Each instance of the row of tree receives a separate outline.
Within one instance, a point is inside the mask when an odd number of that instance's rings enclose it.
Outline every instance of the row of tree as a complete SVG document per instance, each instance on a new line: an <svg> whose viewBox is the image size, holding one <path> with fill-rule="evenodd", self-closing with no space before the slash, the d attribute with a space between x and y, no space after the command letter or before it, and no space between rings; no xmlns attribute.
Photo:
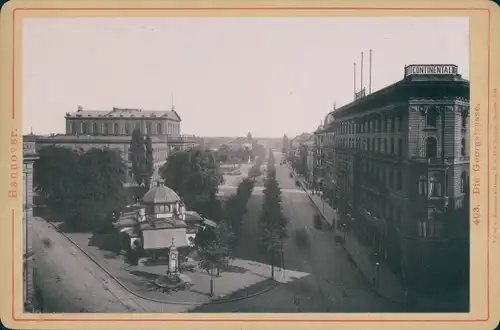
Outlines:
<svg viewBox="0 0 500 330"><path fill-rule="evenodd" d="M216 228L207 227L196 235L195 244L198 254L200 267L204 269L210 276L210 295L213 295L214 289L214 283L213 279L215 274L219 275L221 270L227 266L234 257L233 253L237 240L243 219L247 211L247 203L252 194L254 186L254 180L246 178L239 185L236 193L230 196L224 205L222 214L224 215L217 224Z"/></svg>
<svg viewBox="0 0 500 330"><path fill-rule="evenodd" d="M267 178L265 183L264 192L264 196L261 214L259 220L259 225L261 232L261 246L262 250L269 258L271 266L272 278L274 278L274 267L278 262L283 268L283 241L288 236L287 231L288 220L284 214L281 202L281 189L276 179L275 159L271 149L268 158Z"/></svg>
<svg viewBox="0 0 500 330"><path fill-rule="evenodd" d="M126 167L118 151L107 149L91 149L87 151L78 151L67 148L55 146L47 146L39 151L38 158L34 164L34 189L44 201L47 207L56 218L62 219L70 230L86 231L90 230L94 232L107 231L112 228L112 224L131 200L123 185L126 173Z"/></svg>
<svg viewBox="0 0 500 330"><path fill-rule="evenodd" d="M150 187L151 181L154 170L154 165L152 141L150 136L144 136L139 129L136 129L132 132L130 148L130 155L132 166L132 171L134 179L139 186L145 188L144 194Z"/></svg>
<svg viewBox="0 0 500 330"><path fill-rule="evenodd" d="M261 174L262 159L263 158L259 157L257 159L256 157L255 163L250 169L248 173L248 177L252 179L254 179L260 176L262 173Z"/></svg>

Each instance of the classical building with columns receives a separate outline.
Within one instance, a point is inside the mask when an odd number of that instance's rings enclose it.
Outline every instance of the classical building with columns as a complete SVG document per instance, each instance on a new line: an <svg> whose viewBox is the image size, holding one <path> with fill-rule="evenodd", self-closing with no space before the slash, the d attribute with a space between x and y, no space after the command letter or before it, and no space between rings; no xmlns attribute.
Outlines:
<svg viewBox="0 0 500 330"><path fill-rule="evenodd" d="M110 110L89 110L79 107L76 112L66 113L66 134L61 134L42 137L37 137L37 149L50 145L66 147L78 150L86 151L92 148L111 148L119 151L125 163L129 165L128 177L127 181L132 181L131 161L129 152L132 132L138 128L143 134L151 137L153 150L154 168L152 183L159 178L159 169L166 161L168 155L176 150L186 150L195 146L195 137L191 135L182 135L180 128L181 119L174 107L169 111L151 111L139 109L121 108L114 108Z"/></svg>
<svg viewBox="0 0 500 330"><path fill-rule="evenodd" d="M357 238L372 249L374 262L385 262L410 287L432 291L439 287L461 286L468 278L460 276L469 272L469 220L467 211L469 186L469 82L461 77L456 65L411 65L404 68L404 79L371 94L357 93L354 101L331 112L327 117L328 121L317 132L317 164L329 178L332 188L333 204L341 215L341 221L351 228ZM332 143L325 143L328 136Z"/></svg>
<svg viewBox="0 0 500 330"><path fill-rule="evenodd" d="M28 137L23 139L23 219L23 265L23 288L24 310L27 312L33 312L36 305L34 297L33 272L33 265L32 238L30 234L31 230L31 224L33 220L33 165L37 157L35 145L35 140Z"/></svg>

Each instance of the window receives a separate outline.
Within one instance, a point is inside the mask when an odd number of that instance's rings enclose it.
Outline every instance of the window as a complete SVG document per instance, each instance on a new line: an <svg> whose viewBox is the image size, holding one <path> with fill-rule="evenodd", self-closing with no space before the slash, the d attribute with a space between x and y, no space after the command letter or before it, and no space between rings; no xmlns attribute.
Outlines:
<svg viewBox="0 0 500 330"><path fill-rule="evenodd" d="M95 134L97 133L97 125L96 123L92 123L92 133Z"/></svg>
<svg viewBox="0 0 500 330"><path fill-rule="evenodd" d="M105 123L104 126L104 134L109 134L110 123L109 125L109 123Z"/></svg>
<svg viewBox="0 0 500 330"><path fill-rule="evenodd" d="M418 180L418 194L421 196L426 196L428 192L427 189L427 180L426 176L422 175L421 175Z"/></svg>
<svg viewBox="0 0 500 330"><path fill-rule="evenodd" d="M87 127L86 123L82 123L81 126L82 135L83 134L87 134Z"/></svg>
<svg viewBox="0 0 500 330"><path fill-rule="evenodd" d="M466 142L464 138L462 138L461 141L461 156L465 156L466 154Z"/></svg>
<svg viewBox="0 0 500 330"><path fill-rule="evenodd" d="M113 133L115 134L119 134L120 133L119 130L119 125L118 123L114 123Z"/></svg>
<svg viewBox="0 0 500 330"><path fill-rule="evenodd" d="M152 125L149 121L147 124L146 122L146 134L149 135L152 133Z"/></svg>
<svg viewBox="0 0 500 330"><path fill-rule="evenodd" d="M384 150L382 150L386 153L388 153L388 143L387 138L384 138Z"/></svg>
<svg viewBox="0 0 500 330"><path fill-rule="evenodd" d="M383 139L379 138L378 139L377 151L379 152L383 151L381 149L382 144L382 140Z"/></svg>
<svg viewBox="0 0 500 330"><path fill-rule="evenodd" d="M429 180L429 187L428 185L429 192L429 196L436 197L441 197L442 195L442 183L440 179L437 176L433 175L432 175Z"/></svg>
<svg viewBox="0 0 500 330"><path fill-rule="evenodd" d="M135 129L141 130L139 129L141 129L141 125L138 121L136 124L135 122Z"/></svg>
<svg viewBox="0 0 500 330"><path fill-rule="evenodd" d="M371 150L371 146L370 139L367 139L367 150L370 151Z"/></svg>
<svg viewBox="0 0 500 330"><path fill-rule="evenodd" d="M372 151L376 151L375 138L372 138Z"/></svg>
<svg viewBox="0 0 500 330"><path fill-rule="evenodd" d="M387 168L388 185L389 188L393 188L393 174L394 176L392 169L393 168Z"/></svg>
<svg viewBox="0 0 500 330"><path fill-rule="evenodd" d="M129 135L130 133L130 125L131 124L127 123L125 125L125 134Z"/></svg>
<svg viewBox="0 0 500 330"><path fill-rule="evenodd" d="M391 137L390 140L390 153L393 154L394 154L395 151L394 138Z"/></svg>
<svg viewBox="0 0 500 330"><path fill-rule="evenodd" d="M402 124L401 118L402 117L399 116L395 117L396 125L395 125L398 132L401 131L401 122Z"/></svg>
<svg viewBox="0 0 500 330"><path fill-rule="evenodd" d="M161 123L158 123L157 126L157 132L158 134L162 134L162 127Z"/></svg>
<svg viewBox="0 0 500 330"><path fill-rule="evenodd" d="M398 169L397 172L397 188L398 190L402 190L402 173L401 169Z"/></svg>
<svg viewBox="0 0 500 330"><path fill-rule="evenodd" d="M426 151L425 149L427 159L432 159L437 157L437 140L433 137L429 137L426 142Z"/></svg>
<svg viewBox="0 0 500 330"><path fill-rule="evenodd" d="M436 128L437 124L437 119L438 113L436 109L435 108L431 108L427 110L426 115L426 126L430 128Z"/></svg>
<svg viewBox="0 0 500 330"><path fill-rule="evenodd" d="M462 121L461 121L462 123L462 128L465 129L466 129L467 125L467 117L465 112L462 113L462 119L461 117Z"/></svg>
<svg viewBox="0 0 500 330"><path fill-rule="evenodd" d="M466 172L462 172L461 177L461 186L460 184L461 190L460 188L461 193L465 193L467 188L467 174Z"/></svg>
<svg viewBox="0 0 500 330"><path fill-rule="evenodd" d="M77 130L77 126L75 122L72 122L71 125L71 132L72 134L76 134L78 133Z"/></svg>

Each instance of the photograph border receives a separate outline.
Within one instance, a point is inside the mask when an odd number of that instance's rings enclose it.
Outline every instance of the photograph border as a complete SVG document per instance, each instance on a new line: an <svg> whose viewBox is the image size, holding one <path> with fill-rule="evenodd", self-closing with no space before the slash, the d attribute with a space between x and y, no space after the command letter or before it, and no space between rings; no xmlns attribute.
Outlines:
<svg viewBox="0 0 500 330"><path fill-rule="evenodd" d="M470 52L487 52L487 101L478 96L471 108L477 103L486 114L481 114L481 125L486 126L487 130L481 130L480 136L475 136L471 129L471 139L479 138L486 147L488 156L483 152L479 160L482 176L486 171L487 185L481 180L481 201L477 201L478 196L474 197L481 207L480 222L487 229L486 250L486 314L483 318L465 319L461 314L450 314L449 318L412 318L405 318L411 313L403 313L396 317L392 318L395 313L383 314L370 314L370 318L356 319L351 317L339 319L337 315L346 315L346 313L336 314L336 319L330 319L323 313L314 318L304 317L300 314L276 314L281 317L256 317L252 314L245 314L238 317L221 317L208 314L204 317L198 317L193 314L189 318L181 314L172 314L168 317L148 317L153 313L146 313L142 316L126 315L122 317L112 314L113 318L94 316L89 313L87 317L77 317L73 314L63 317L45 314L29 314L17 312L16 303L20 282L18 278L21 261L16 252L19 248L16 239L20 237L16 223L19 219L22 200L16 200L15 205L5 192L0 198L5 206L4 219L10 219L10 231L5 226L1 236L10 235L10 241L3 240L2 261L7 251L11 268L9 275L10 297L8 303L2 299L2 315L19 324L37 322L146 322L150 321L189 322L319 322L335 323L376 322L461 322L484 323L492 320L492 306L498 305L497 298L498 290L497 285L492 285L491 274L493 267L496 275L498 264L492 264L492 254L498 255L497 226L497 214L492 226L492 205L498 204L497 193L498 187L496 169L492 172L490 160L491 151L490 134L494 134L493 141L496 141L498 133L497 125L492 119L498 121L496 105L496 91L494 97L493 116L491 116L492 90L496 90L498 76L492 74L492 30L492 14L498 20L498 9L492 2L467 1L475 7L465 7L462 2L458 3L448 2L450 7L432 6L431 2L415 1L407 1L408 6L393 7L385 6L367 6L353 1L356 5L343 6L334 2L328 6L326 1L319 2L311 1L309 6L302 5L305 1L296 2L269 1L267 6L221 5L228 2L222 1L206 6L200 1L163 2L157 6L147 7L147 2L135 1L139 6L132 6L132 1L124 2L100 1L96 7L91 2L65 1L50 7L48 1L14 1L7 4L2 8L3 46L2 53L6 53L6 48L11 48L11 72L2 72L2 96L0 100L3 105L1 125L4 138L1 143L8 146L2 150L2 166L6 170L4 182L8 182L10 157L16 155L18 160L22 159L22 148L13 149L9 143L11 130L19 132L18 140L23 137L17 126L22 116L19 104L19 80L16 76L19 56L20 33L16 27L24 13L42 12L48 16L53 12L78 14L84 12L94 11L111 12L127 12L127 17L137 16L147 11L163 12L157 15L166 16L165 12L201 12L210 13L238 11L245 12L277 12L330 11L332 17L336 11L353 11L396 12L413 11L403 16L421 16L418 12L445 11L457 13L462 11L466 17L472 12L487 13L487 49L481 50L471 48ZM4 95L5 88L4 83L6 75L11 77L8 84L12 84L11 95ZM6 24L11 24L12 34L5 40ZM9 60L4 58L2 62L2 69L10 66L3 63ZM8 111L11 122L5 121ZM421 6L409 6L413 3L421 3ZM9 309L9 315L5 315L7 304ZM473 164L473 158L471 153L471 169ZM495 130L489 130L494 124ZM471 73L476 70L471 67ZM498 59L499 52L495 52Z"/></svg>

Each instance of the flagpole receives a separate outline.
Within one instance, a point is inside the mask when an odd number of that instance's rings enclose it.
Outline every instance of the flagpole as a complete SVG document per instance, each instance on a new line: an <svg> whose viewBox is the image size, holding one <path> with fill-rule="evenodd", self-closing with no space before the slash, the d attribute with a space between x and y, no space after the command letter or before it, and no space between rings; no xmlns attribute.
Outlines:
<svg viewBox="0 0 500 330"><path fill-rule="evenodd" d="M363 61L364 63L363 58L363 52L361 52L361 65L360 72L361 70L360 75L361 76L360 78L361 84L360 89L362 92L363 88Z"/></svg>
<svg viewBox="0 0 500 330"><path fill-rule="evenodd" d="M356 95L356 64L354 61L354 87L353 85L354 89L354 98Z"/></svg>
<svg viewBox="0 0 500 330"><path fill-rule="evenodd" d="M372 51L370 48L369 55L369 93L371 93L371 88L372 72Z"/></svg>

